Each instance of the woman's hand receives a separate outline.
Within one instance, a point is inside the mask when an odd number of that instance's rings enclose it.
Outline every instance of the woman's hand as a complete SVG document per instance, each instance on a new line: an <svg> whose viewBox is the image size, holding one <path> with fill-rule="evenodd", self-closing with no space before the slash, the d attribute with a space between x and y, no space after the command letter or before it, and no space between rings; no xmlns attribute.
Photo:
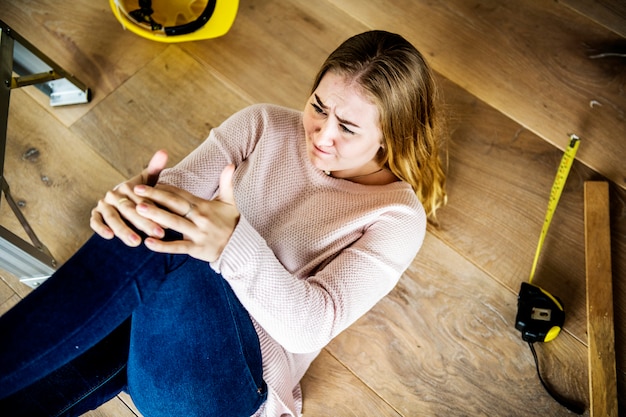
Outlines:
<svg viewBox="0 0 626 417"><path fill-rule="evenodd" d="M117 237L129 246L138 246L141 242L141 237L125 222L127 221L149 236L164 237L164 230L160 225L140 215L136 210L136 205L144 202L145 198L134 193L134 187L141 185L151 186L155 185L162 170L166 167L168 156L166 152L161 150L156 152L145 169L138 175L118 185L112 190L107 192L104 198L100 200L95 208L91 211L90 225L94 232L106 239Z"/></svg>
<svg viewBox="0 0 626 417"><path fill-rule="evenodd" d="M134 187L134 193L146 200L137 205L136 210L141 216L163 227L177 231L183 235L183 240L173 241L162 241L159 236L152 235L143 242L151 250L158 252L177 254L187 254L198 259L210 262L217 260L228 242L239 220L239 214L234 201L232 180L235 166L231 164L224 169L221 175L218 196L213 200L204 200L176 187L160 184L156 187L140 185Z"/></svg>

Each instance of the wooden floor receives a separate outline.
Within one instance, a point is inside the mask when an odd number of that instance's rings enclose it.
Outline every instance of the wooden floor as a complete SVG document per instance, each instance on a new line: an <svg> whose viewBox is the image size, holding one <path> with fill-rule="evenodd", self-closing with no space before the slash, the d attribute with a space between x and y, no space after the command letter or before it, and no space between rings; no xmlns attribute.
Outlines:
<svg viewBox="0 0 626 417"><path fill-rule="evenodd" d="M93 101L87 105L51 109L45 96L31 87L12 92L5 172L12 191L37 234L61 263L89 237L89 210L106 190L142 168L156 149L168 148L174 164L202 141L210 130L234 111L254 102L270 102L303 109L312 78L325 56L349 35L374 28L402 33L426 55L437 72L449 125L449 205L440 212L439 225L430 227L423 248L394 291L324 350L303 380L305 416L565 416L570 414L545 393L537 378L531 353L514 326L520 282L527 280L555 173L570 132L581 136L582 143L547 238L534 282L562 299L566 308L566 329L552 342L536 346L547 382L565 396L589 406L587 355L583 209L583 187L585 180L610 180L611 218L618 387L622 414L626 414L626 61L626 6L619 0L514 1L420 0L365 1L361 0L242 0L235 25L226 36L210 41L168 45L147 41L121 28L105 1L1 0L0 19L93 89ZM0 283L0 311L6 311L29 291L5 272ZM114 399L89 416L133 416L137 413L124 397ZM0 206L0 224L25 237L4 200Z"/></svg>

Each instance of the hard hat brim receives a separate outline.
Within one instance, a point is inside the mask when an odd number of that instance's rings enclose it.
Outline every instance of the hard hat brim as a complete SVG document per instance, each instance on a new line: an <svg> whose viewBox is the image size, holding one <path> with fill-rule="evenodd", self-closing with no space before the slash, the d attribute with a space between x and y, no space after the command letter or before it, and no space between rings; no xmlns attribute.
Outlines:
<svg viewBox="0 0 626 417"><path fill-rule="evenodd" d="M117 20L121 23L123 27L140 36L154 41L170 43L201 40L219 37L224 35L229 31L233 24L237 15L239 0L217 0L215 6L213 13L208 21L198 29L190 33L170 36L164 31L154 31L139 24L127 16L121 10L117 0L109 0L110 6Z"/></svg>

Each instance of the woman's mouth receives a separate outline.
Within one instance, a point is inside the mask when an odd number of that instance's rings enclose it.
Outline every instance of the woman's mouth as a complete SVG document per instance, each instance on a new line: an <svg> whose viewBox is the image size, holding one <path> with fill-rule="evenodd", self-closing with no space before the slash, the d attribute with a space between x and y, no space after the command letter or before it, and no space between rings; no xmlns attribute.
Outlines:
<svg viewBox="0 0 626 417"><path fill-rule="evenodd" d="M314 144L312 144L314 152L323 156L330 156L333 155L329 152L325 151Z"/></svg>

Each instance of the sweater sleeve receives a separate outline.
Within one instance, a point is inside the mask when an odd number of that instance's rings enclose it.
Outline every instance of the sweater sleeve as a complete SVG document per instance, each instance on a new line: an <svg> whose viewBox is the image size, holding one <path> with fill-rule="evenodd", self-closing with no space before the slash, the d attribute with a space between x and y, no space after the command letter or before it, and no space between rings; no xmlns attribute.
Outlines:
<svg viewBox="0 0 626 417"><path fill-rule="evenodd" d="M250 155L262 134L264 121L263 105L253 105L234 114L217 127L212 129L207 139L174 167L164 170L159 177L159 182L181 188L201 198L210 199L215 197L219 183L220 174L226 165L233 163L237 166Z"/></svg>
<svg viewBox="0 0 626 417"><path fill-rule="evenodd" d="M426 218L421 205L417 211L405 206L391 208L370 225L360 239L345 248L312 275L304 279L295 277L287 271L276 258L261 236L242 218L223 254L212 266L224 276L249 312L268 334L289 351L296 353L305 353L317 351L326 345L337 335L369 310L393 288L420 248L425 234Z"/></svg>

